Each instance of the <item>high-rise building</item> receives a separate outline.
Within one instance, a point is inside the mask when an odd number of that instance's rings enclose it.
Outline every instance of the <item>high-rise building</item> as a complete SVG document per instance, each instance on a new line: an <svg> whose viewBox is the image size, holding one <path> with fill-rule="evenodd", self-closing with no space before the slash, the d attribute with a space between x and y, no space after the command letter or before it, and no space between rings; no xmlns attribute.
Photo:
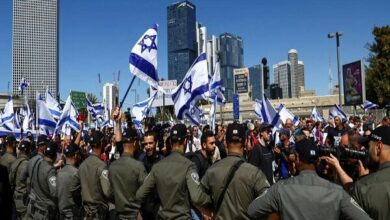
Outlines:
<svg viewBox="0 0 390 220"><path fill-rule="evenodd" d="M13 40L12 57L12 85L14 94L20 94L18 87L22 77L30 84L25 93L30 100L35 100L36 92L43 94L47 85L54 96L57 96L59 88L58 53L58 0L33 1L31 0L13 0L13 31L12 36Z"/></svg>
<svg viewBox="0 0 390 220"><path fill-rule="evenodd" d="M113 83L105 83L103 87L103 103L105 107L105 108L109 110L109 112L112 112L112 109L119 105L119 89L117 84Z"/></svg>
<svg viewBox="0 0 390 220"><path fill-rule="evenodd" d="M207 28L201 24L197 22L196 23L196 33L197 51L197 56L198 56L203 53L206 52L207 40Z"/></svg>
<svg viewBox="0 0 390 220"><path fill-rule="evenodd" d="M218 60L219 46L219 37L218 39L215 35L211 35L211 36L207 41L207 47L206 49L208 66L208 72L211 74L215 73L214 72L214 68Z"/></svg>
<svg viewBox="0 0 390 220"><path fill-rule="evenodd" d="M196 10L196 6L188 1L181 1L183 2L175 3L167 7L167 17L168 61L168 79L176 79L180 83L191 65L196 58L198 50L197 43Z"/></svg>
<svg viewBox="0 0 390 220"><path fill-rule="evenodd" d="M220 46L220 51L219 49L220 58L219 56L221 67L221 78L222 84L225 88L225 96L228 102L232 102L232 95L234 91L234 83L233 70L238 68L242 68L244 63L243 52L243 41L241 37L228 33L224 33L219 36Z"/></svg>
<svg viewBox="0 0 390 220"><path fill-rule="evenodd" d="M288 98L297 97L299 96L300 86L304 86L304 66L303 62L298 60L298 53L296 49L291 49L288 53L288 60L279 62L278 64L273 65L274 79L274 83L279 85L282 90L283 97Z"/></svg>
<svg viewBox="0 0 390 220"><path fill-rule="evenodd" d="M262 82L263 82L262 77L262 65L255 65L251 67L249 67L249 75L251 91L251 99L253 100L258 99L262 99L262 91L263 87Z"/></svg>

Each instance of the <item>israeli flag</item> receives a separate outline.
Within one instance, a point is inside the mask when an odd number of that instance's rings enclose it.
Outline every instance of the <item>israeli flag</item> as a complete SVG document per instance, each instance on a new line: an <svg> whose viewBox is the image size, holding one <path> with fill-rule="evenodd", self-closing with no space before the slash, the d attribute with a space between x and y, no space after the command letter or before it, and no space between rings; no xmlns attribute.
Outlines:
<svg viewBox="0 0 390 220"><path fill-rule="evenodd" d="M293 114L282 104L280 104L278 108L278 111L279 117L282 123L285 123L287 119L289 119L291 120L293 125L296 126L300 125L299 124L299 120L298 117L297 117Z"/></svg>
<svg viewBox="0 0 390 220"><path fill-rule="evenodd" d="M211 98L209 99L212 103L215 95L217 98L217 104L220 105L225 104L226 102L226 100L224 96L225 89L226 88L222 87L220 75L220 64L221 63L217 62L214 69L215 69L214 73L212 77L210 77L210 90Z"/></svg>
<svg viewBox="0 0 390 220"><path fill-rule="evenodd" d="M2 116L2 120L1 123L4 128L9 131L11 131L13 132L15 128L14 123L14 116L15 118L13 107L13 99L10 97L8 102L5 105L4 111Z"/></svg>
<svg viewBox="0 0 390 220"><path fill-rule="evenodd" d="M187 119L194 125L199 126L202 120L203 120L204 114L202 110L198 107L194 105L194 106L191 107L190 110L184 113L186 118Z"/></svg>
<svg viewBox="0 0 390 220"><path fill-rule="evenodd" d="M141 122L142 121L139 121L135 119L136 120L133 120L134 127L135 127L137 131L143 135L145 133L144 128Z"/></svg>
<svg viewBox="0 0 390 220"><path fill-rule="evenodd" d="M21 124L20 120L21 122L20 116L17 111L16 111L14 115L14 123L15 127L13 127L17 130L19 130L21 128Z"/></svg>
<svg viewBox="0 0 390 220"><path fill-rule="evenodd" d="M60 118L61 114L62 113L61 108L58 102L57 101L50 92L48 87L46 90L46 102L45 102L47 107L53 116L53 118L58 120Z"/></svg>
<svg viewBox="0 0 390 220"><path fill-rule="evenodd" d="M61 130L64 125L68 125L71 128L77 132L79 132L80 128L78 123L76 119L77 115L77 112L72 102L70 95L69 95L65 104L64 108L60 117L57 123L56 130L55 128L55 133L56 133L60 130Z"/></svg>
<svg viewBox="0 0 390 220"><path fill-rule="evenodd" d="M87 110L94 119L96 119L100 116L101 118L104 114L104 105L102 103L98 103L92 104L88 98L86 96L86 104Z"/></svg>
<svg viewBox="0 0 390 220"><path fill-rule="evenodd" d="M332 107L329 111L329 113L330 117L334 118L336 117L340 117L342 119L347 120L347 116L346 114L340 106L335 104L334 107Z"/></svg>
<svg viewBox="0 0 390 220"><path fill-rule="evenodd" d="M279 123L279 115L273 107L265 94L263 94L263 99L261 103L261 107L260 109L262 121L263 123L267 123L272 125L275 126Z"/></svg>
<svg viewBox="0 0 390 220"><path fill-rule="evenodd" d="M207 63L206 54L202 53L194 62L177 88L174 89L172 93L172 99L174 103L176 117L180 120L183 120L186 112L189 112L190 108L195 105L196 101L200 99L206 95L209 91L209 81L207 67Z"/></svg>
<svg viewBox="0 0 390 220"><path fill-rule="evenodd" d="M158 85L158 81L159 81L157 69L157 29L158 25L156 23L152 28L148 29L139 39L132 49L130 55L129 60L129 64L130 72L136 76L143 80L153 87L164 93L166 93L164 89Z"/></svg>
<svg viewBox="0 0 390 220"><path fill-rule="evenodd" d="M24 77L22 77L20 83L19 82L19 86L18 88L20 92L21 90L21 95L23 95L24 90L27 89L27 88L29 85Z"/></svg>
<svg viewBox="0 0 390 220"><path fill-rule="evenodd" d="M132 110L132 114L136 119L137 121L141 121L146 117L148 116L150 108L155 98L157 93L155 93L155 95L150 97L147 99L138 103L134 104Z"/></svg>
<svg viewBox="0 0 390 220"><path fill-rule="evenodd" d="M260 119L258 120L263 121L262 117L261 108L262 104L262 100L256 99L255 100L255 109L254 109L256 116Z"/></svg>
<svg viewBox="0 0 390 220"><path fill-rule="evenodd" d="M316 108L317 107L314 107L311 114L311 118L315 121L319 121L322 122L323 120L321 116L318 112Z"/></svg>
<svg viewBox="0 0 390 220"><path fill-rule="evenodd" d="M364 109L366 111L373 108L377 107L377 105L367 100L366 99L362 105L361 104L362 109Z"/></svg>
<svg viewBox="0 0 390 220"><path fill-rule="evenodd" d="M50 111L43 100L38 99L37 101L38 113L38 128L41 134L44 134L49 137L52 137L53 135L57 124Z"/></svg>
<svg viewBox="0 0 390 220"><path fill-rule="evenodd" d="M25 105L23 109L24 118L23 120L22 127L24 131L33 130L35 130L34 121L34 115L31 111L27 102L25 102Z"/></svg>

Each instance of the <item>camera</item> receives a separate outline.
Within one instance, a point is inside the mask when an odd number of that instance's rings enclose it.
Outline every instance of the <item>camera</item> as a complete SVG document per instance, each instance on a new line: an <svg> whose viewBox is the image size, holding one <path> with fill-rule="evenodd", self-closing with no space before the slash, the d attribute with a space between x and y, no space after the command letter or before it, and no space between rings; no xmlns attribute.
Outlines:
<svg viewBox="0 0 390 220"><path fill-rule="evenodd" d="M361 160L366 167L369 157L369 155L367 150L357 150L341 146L335 147L331 147L319 146L318 148L318 152L319 156L330 156L330 154L334 155L336 157L341 161L349 159L354 159Z"/></svg>

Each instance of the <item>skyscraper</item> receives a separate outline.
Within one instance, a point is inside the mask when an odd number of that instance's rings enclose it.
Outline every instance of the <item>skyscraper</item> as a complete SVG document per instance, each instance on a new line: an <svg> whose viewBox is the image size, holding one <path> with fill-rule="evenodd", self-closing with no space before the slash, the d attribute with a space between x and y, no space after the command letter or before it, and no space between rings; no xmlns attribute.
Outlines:
<svg viewBox="0 0 390 220"><path fill-rule="evenodd" d="M13 94L21 94L18 90L18 86L23 76L30 85L25 92L30 100L35 100L35 94L38 90L42 95L48 85L53 95L57 96L59 88L58 53L58 0L33 1L31 0L13 0L13 38L12 77Z"/></svg>
<svg viewBox="0 0 390 220"><path fill-rule="evenodd" d="M168 79L176 79L180 83L189 68L197 56L197 50L198 52L197 43L196 10L196 6L188 1L184 1L177 3L175 3L167 7L167 15L168 61Z"/></svg>
<svg viewBox="0 0 390 220"><path fill-rule="evenodd" d="M208 66L208 72L212 75L214 72L214 68L218 60L219 46L219 39L214 35L212 35L207 41L207 47L206 49Z"/></svg>
<svg viewBox="0 0 390 220"><path fill-rule="evenodd" d="M304 66L303 62L298 60L298 51L292 48L288 53L288 60L279 62L278 64L273 65L274 79L274 83L278 84L281 89L282 87L282 93L284 98L290 98L299 96L300 86L305 86L304 79Z"/></svg>
<svg viewBox="0 0 390 220"><path fill-rule="evenodd" d="M263 85L262 84L263 80L262 79L262 66L260 65L255 65L251 67L249 67L249 75L251 90L251 96L252 100L258 99L262 99L262 89Z"/></svg>
<svg viewBox="0 0 390 220"><path fill-rule="evenodd" d="M199 56L201 54L206 52L207 38L207 28L201 24L197 22L196 23L196 32L197 50L197 56Z"/></svg>
<svg viewBox="0 0 390 220"><path fill-rule="evenodd" d="M234 83L233 70L237 68L242 68L244 63L243 54L243 41L241 37L228 33L224 33L220 35L220 53L219 51L220 56L219 58L221 62L221 76L222 86L225 86L225 96L228 102L232 102L232 96L234 88Z"/></svg>
<svg viewBox="0 0 390 220"><path fill-rule="evenodd" d="M105 83L103 87L103 103L106 109L108 109L109 112L112 112L112 109L117 106L119 105L119 90L117 84L113 83Z"/></svg>

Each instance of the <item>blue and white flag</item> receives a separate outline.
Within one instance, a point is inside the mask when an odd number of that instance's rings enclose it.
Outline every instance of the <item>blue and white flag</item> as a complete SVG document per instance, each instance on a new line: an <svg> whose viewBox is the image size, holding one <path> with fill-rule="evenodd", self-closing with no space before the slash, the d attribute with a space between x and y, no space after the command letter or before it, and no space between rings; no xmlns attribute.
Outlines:
<svg viewBox="0 0 390 220"><path fill-rule="evenodd" d="M34 121L34 115L31 111L27 102L26 100L23 110L24 119L23 120L22 127L24 132L30 130L35 130Z"/></svg>
<svg viewBox="0 0 390 220"><path fill-rule="evenodd" d="M142 134L146 133L144 131L143 123L142 125L141 121L139 121L135 119L133 121L134 126L139 133L140 134L144 135Z"/></svg>
<svg viewBox="0 0 390 220"><path fill-rule="evenodd" d="M15 127L14 128L15 130L19 130L21 128L21 124L20 120L21 122L20 116L17 111L14 113L14 123Z"/></svg>
<svg viewBox="0 0 390 220"><path fill-rule="evenodd" d="M157 69L157 49L158 51L157 44L157 29L158 25L156 24L151 28L144 33L133 47L130 54L129 60L129 64L130 72L136 76L143 80L153 87L164 93L166 93L164 89L160 87L158 83L159 79Z"/></svg>
<svg viewBox="0 0 390 220"><path fill-rule="evenodd" d="M254 110L256 115L259 119L260 121L264 121L262 119L261 107L262 105L262 100L256 99L255 100L255 106Z"/></svg>
<svg viewBox="0 0 390 220"><path fill-rule="evenodd" d="M92 104L88 98L86 96L86 104L87 110L94 119L97 119L99 117L103 117L104 115L104 105L102 103L98 103Z"/></svg>
<svg viewBox="0 0 390 220"><path fill-rule="evenodd" d="M211 96L209 100L209 101L213 102L214 96L218 97L217 98L217 104L220 105L225 104L226 102L226 100L224 96L225 89L226 88L222 87L220 75L220 64L221 63L217 62L214 69L215 69L214 73L212 77L210 77L210 92Z"/></svg>
<svg viewBox="0 0 390 220"><path fill-rule="evenodd" d="M14 131L14 114L13 103L13 99L10 97L8 102L6 104L3 112L2 119L1 123L4 128L9 131Z"/></svg>
<svg viewBox="0 0 390 220"><path fill-rule="evenodd" d="M203 111L198 107L195 105L191 107L190 110L184 113L185 114L185 118L189 120L193 125L199 126L203 119L204 115Z"/></svg>
<svg viewBox="0 0 390 220"><path fill-rule="evenodd" d="M260 109L261 114L262 122L265 123L275 126L279 123L279 115L273 107L268 99L264 93L263 98L263 99L261 103L261 111Z"/></svg>
<svg viewBox="0 0 390 220"><path fill-rule="evenodd" d="M340 106L335 104L334 107L332 107L329 111L330 117L334 118L336 117L340 117L342 119L347 120L347 116L346 114Z"/></svg>
<svg viewBox="0 0 390 220"><path fill-rule="evenodd" d="M323 119L319 113L318 112L316 108L317 107L314 107L311 113L311 117L314 121L318 121L322 122L323 120Z"/></svg>
<svg viewBox="0 0 390 220"><path fill-rule="evenodd" d="M18 88L20 92L21 90L21 95L23 95L24 90L26 90L28 88L29 84L24 77L22 77L20 83L19 82L19 86Z"/></svg>
<svg viewBox="0 0 390 220"><path fill-rule="evenodd" d="M282 104L280 104L278 108L278 111L279 117L282 123L285 123L287 119L289 119L291 120L293 125L296 126L300 125L299 124L299 120L298 117L297 117L293 114Z"/></svg>
<svg viewBox="0 0 390 220"><path fill-rule="evenodd" d="M41 134L44 134L49 137L52 137L53 135L57 124L51 113L47 107L44 101L40 99L37 99L38 115L38 128Z"/></svg>
<svg viewBox="0 0 390 220"><path fill-rule="evenodd" d="M208 75L206 54L202 53L194 62L177 88L174 89L172 93L172 99L174 103L176 117L180 120L183 120L186 112L189 112L190 107L194 106L197 101L206 95L209 91L209 82Z"/></svg>
<svg viewBox="0 0 390 220"><path fill-rule="evenodd" d="M377 105L367 100L365 100L361 106L363 110L364 109L366 111L373 108L377 107Z"/></svg>
<svg viewBox="0 0 390 220"><path fill-rule="evenodd" d="M150 97L147 99L138 103L134 104L132 110L132 114L135 118L136 120L141 122L144 118L148 116L150 108L155 98L157 93L155 93L155 95Z"/></svg>
<svg viewBox="0 0 390 220"><path fill-rule="evenodd" d="M54 119L59 119L62 113L61 108L59 104L55 98L52 95L49 90L49 88L47 88L46 91L46 98L45 102L47 107L51 113Z"/></svg>
<svg viewBox="0 0 390 220"><path fill-rule="evenodd" d="M55 128L55 133L56 133L60 130L62 130L63 125L67 125L71 128L77 132L79 132L80 128L76 118L77 118L77 113L76 109L72 103L71 96L69 95L65 104L64 108L60 117L57 123L56 130Z"/></svg>

